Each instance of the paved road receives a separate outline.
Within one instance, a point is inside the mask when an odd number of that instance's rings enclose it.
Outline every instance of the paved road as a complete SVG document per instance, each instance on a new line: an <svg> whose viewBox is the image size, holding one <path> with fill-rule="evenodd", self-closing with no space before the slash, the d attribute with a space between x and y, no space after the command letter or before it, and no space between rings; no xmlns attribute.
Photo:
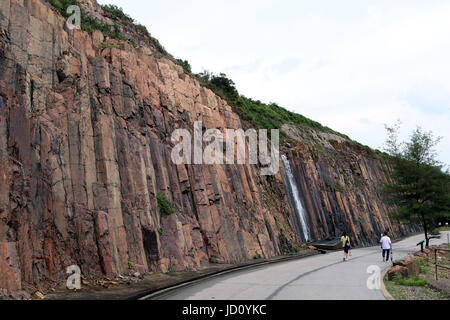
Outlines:
<svg viewBox="0 0 450 320"><path fill-rule="evenodd" d="M352 250L352 256L348 262L342 262L342 252L334 252L329 254L316 256L258 267L254 269L241 271L207 280L201 282L158 297L158 299L177 300L310 300L383 300L384 297L380 290L370 290L367 286L367 279L371 276L367 271L368 267L374 265L378 266L383 270L389 267L390 263L382 262L379 246ZM424 235L418 235L393 244L394 260L402 258L410 253L417 251L416 244L423 239ZM431 240L431 244L439 244L447 241L447 236L450 232L443 232L441 238Z"/></svg>

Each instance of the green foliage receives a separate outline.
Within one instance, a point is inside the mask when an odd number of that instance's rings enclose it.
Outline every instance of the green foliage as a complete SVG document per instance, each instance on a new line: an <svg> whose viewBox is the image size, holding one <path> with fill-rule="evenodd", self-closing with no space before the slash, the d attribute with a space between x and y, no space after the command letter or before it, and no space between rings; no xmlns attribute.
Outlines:
<svg viewBox="0 0 450 320"><path fill-rule="evenodd" d="M177 59L176 58L175 62L180 65L187 74L191 74L192 73L191 66L187 60Z"/></svg>
<svg viewBox="0 0 450 320"><path fill-rule="evenodd" d="M415 262L419 269L419 272L422 274L427 274L428 272L428 264L426 259L418 259L420 260L416 260Z"/></svg>
<svg viewBox="0 0 450 320"><path fill-rule="evenodd" d="M112 38L121 40L126 42L126 38L122 35L119 24L110 25L106 23L100 22L95 18L91 17L83 12L82 11L81 18L81 26L82 30L89 32L93 32L94 30L98 30L102 32L105 36ZM78 5L78 0L48 0L51 5L64 17L67 18L70 16L67 12L67 8L72 5ZM133 20L128 16L121 11L121 9L113 5L108 6L102 6L105 11L122 21L128 21L132 22Z"/></svg>
<svg viewBox="0 0 450 320"><path fill-rule="evenodd" d="M136 26L137 30L144 34L148 36L150 36L150 34L146 27L146 26L143 25L138 23L135 23L135 28Z"/></svg>
<svg viewBox="0 0 450 320"><path fill-rule="evenodd" d="M67 8L72 5L76 5L78 4L77 0L48 0L48 1L63 17L67 18L70 16L67 12Z"/></svg>
<svg viewBox="0 0 450 320"><path fill-rule="evenodd" d="M126 39L123 35L118 24L111 25L106 23L100 22L96 19L89 16L83 15L81 19L81 28L86 31L91 32L95 30L99 30L104 36L119 40L126 41Z"/></svg>
<svg viewBox="0 0 450 320"><path fill-rule="evenodd" d="M115 49L121 48L117 45L108 43L108 42L105 41L100 44L100 49L102 49L102 50L107 48L110 49L117 48Z"/></svg>
<svg viewBox="0 0 450 320"><path fill-rule="evenodd" d="M442 171L442 165L435 159L436 155L433 149L440 139L435 139L431 132L424 132L419 128L413 131L409 141L399 144L397 140L398 132L398 126L396 127L387 127L388 132L387 149L393 159L393 174L392 172L393 183L384 185L384 190L388 197L388 202L397 208L389 214L396 220L413 224L421 224L424 230L427 244L425 245L429 246L429 232L433 227L436 219L449 217L450 209L450 173Z"/></svg>
<svg viewBox="0 0 450 320"><path fill-rule="evenodd" d="M119 25L117 24L110 25L106 23L100 22L95 18L86 15L82 15L81 24L82 29L89 32L93 32L94 30L98 30L108 37L121 40L126 42L126 38L122 35Z"/></svg>
<svg viewBox="0 0 450 320"><path fill-rule="evenodd" d="M134 21L130 16L123 12L123 9L115 5L101 5L101 7L106 14L111 18L113 19L117 19L124 22L128 22L133 23Z"/></svg>
<svg viewBox="0 0 450 320"><path fill-rule="evenodd" d="M161 216L167 216L172 214L175 213L174 206L174 204L168 200L167 199L164 194L160 192L160 193L157 194L157 200L158 208L160 212Z"/></svg>
<svg viewBox="0 0 450 320"><path fill-rule="evenodd" d="M164 232L162 228L158 228L158 232L161 236L165 233Z"/></svg>
<svg viewBox="0 0 450 320"><path fill-rule="evenodd" d="M423 287L427 286L427 282L419 277L420 276L416 276L413 278L403 278L400 274L399 276L398 274L394 276L393 280L396 284L406 286Z"/></svg>

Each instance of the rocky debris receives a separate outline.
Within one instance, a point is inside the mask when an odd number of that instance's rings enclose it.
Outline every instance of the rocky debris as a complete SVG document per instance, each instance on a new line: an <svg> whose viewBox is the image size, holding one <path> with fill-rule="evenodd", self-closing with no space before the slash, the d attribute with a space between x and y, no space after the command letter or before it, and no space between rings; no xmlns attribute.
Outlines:
<svg viewBox="0 0 450 320"><path fill-rule="evenodd" d="M146 266L142 265L131 263L131 271L134 272L133 275L136 273L140 273L138 274L143 275L147 272L145 267Z"/></svg>
<svg viewBox="0 0 450 320"><path fill-rule="evenodd" d="M437 280L433 279L427 279L427 281L430 287L441 292L443 292L449 294L450 294L450 279L449 279L442 278Z"/></svg>
<svg viewBox="0 0 450 320"><path fill-rule="evenodd" d="M417 257L426 258L430 258L434 259L435 257L435 249L441 248L442 249L448 249L449 247L445 245L433 245L428 248L426 248L425 247L424 252L419 251L414 253L414 256ZM447 254L441 251L438 251L438 258L441 258L445 256Z"/></svg>
<svg viewBox="0 0 450 320"><path fill-rule="evenodd" d="M137 283L144 278L144 274L141 274L137 272L128 276L119 275L119 276L114 278L110 278L104 277L100 278L96 276L91 276L87 277L82 275L81 287L81 291L88 288L96 288L100 287L107 288L112 288L117 287L123 285L130 285L134 283ZM148 276L152 273L147 273Z"/></svg>
<svg viewBox="0 0 450 320"><path fill-rule="evenodd" d="M30 294L25 291L21 290L22 291L14 291L0 288L0 300L29 300L32 298Z"/></svg>
<svg viewBox="0 0 450 320"><path fill-rule="evenodd" d="M405 278L412 277L419 275L420 271L417 262L420 259L426 259L427 262L433 264L434 262L435 255L434 253L436 248L441 248L448 249L448 247L444 245L437 246L431 246L425 249L423 253L420 251L408 256L401 260L394 263L395 265L387 272L389 280L392 280L395 275L398 274ZM445 253L438 253L438 259L446 258ZM449 279L443 279L443 281L447 281Z"/></svg>

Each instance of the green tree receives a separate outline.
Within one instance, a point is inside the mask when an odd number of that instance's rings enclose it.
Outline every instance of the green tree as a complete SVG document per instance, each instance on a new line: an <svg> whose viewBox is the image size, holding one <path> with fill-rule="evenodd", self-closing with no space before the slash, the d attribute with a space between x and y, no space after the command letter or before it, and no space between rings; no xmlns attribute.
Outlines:
<svg viewBox="0 0 450 320"><path fill-rule="evenodd" d="M450 176L448 171L444 173L442 164L436 159L437 155L434 148L440 141L441 137L435 138L432 132L425 132L418 126L412 133L408 142L398 143L398 133L400 126L399 122L393 126L386 126L388 136L385 149L393 158L393 182L385 185L384 188L390 203L397 208L389 214L396 220L413 224L420 224L423 228L425 234L426 246L429 246L429 234L434 225L437 218L449 216L450 208Z"/></svg>

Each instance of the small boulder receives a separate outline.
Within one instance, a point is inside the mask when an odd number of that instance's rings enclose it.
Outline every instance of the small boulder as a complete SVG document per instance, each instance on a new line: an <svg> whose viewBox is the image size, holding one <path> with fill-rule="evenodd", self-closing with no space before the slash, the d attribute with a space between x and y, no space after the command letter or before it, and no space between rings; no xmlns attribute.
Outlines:
<svg viewBox="0 0 450 320"><path fill-rule="evenodd" d="M415 276L419 274L419 268L417 264L414 262L417 260L417 256L407 256L406 258L400 261L399 265L406 268L407 270L407 275L408 277Z"/></svg>
<svg viewBox="0 0 450 320"><path fill-rule="evenodd" d="M34 299L43 300L45 297L41 292L37 291L33 294L33 297Z"/></svg>
<svg viewBox="0 0 450 320"><path fill-rule="evenodd" d="M136 264L132 264L132 270L133 272L137 272L141 274L139 275L142 275L146 273L146 269L144 265Z"/></svg>
<svg viewBox="0 0 450 320"><path fill-rule="evenodd" d="M398 265L393 267L387 272L387 273L389 281L392 281L396 275L399 275L403 277L403 278L407 278L408 276L408 270L407 268L403 266Z"/></svg>

